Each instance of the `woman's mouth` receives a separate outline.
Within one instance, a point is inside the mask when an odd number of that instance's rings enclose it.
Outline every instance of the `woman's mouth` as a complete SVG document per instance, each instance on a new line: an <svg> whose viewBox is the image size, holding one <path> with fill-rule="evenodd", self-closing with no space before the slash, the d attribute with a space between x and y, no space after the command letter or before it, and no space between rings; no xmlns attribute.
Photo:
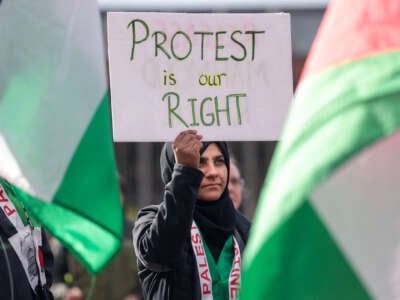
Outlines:
<svg viewBox="0 0 400 300"><path fill-rule="evenodd" d="M220 184L216 183L212 183L214 184L207 184L202 186L202 188L209 189L215 188L219 188L220 186Z"/></svg>

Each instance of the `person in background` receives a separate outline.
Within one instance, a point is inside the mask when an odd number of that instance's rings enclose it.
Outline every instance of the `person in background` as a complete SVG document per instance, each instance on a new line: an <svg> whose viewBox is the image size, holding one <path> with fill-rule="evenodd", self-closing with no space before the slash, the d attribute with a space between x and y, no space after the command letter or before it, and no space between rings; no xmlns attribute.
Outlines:
<svg viewBox="0 0 400 300"><path fill-rule="evenodd" d="M50 289L52 283L53 257L44 231L33 218L29 214L17 199L17 193L13 186L9 184L6 180L0 178L0 299L27 300L52 300L53 296Z"/></svg>
<svg viewBox="0 0 400 300"><path fill-rule="evenodd" d="M46 232L47 240L48 238L50 248L52 252L54 258L53 279L53 283L51 287L51 291L55 300L65 300L64 295L68 289L70 284L71 276L69 273L67 259L68 255L69 255L67 250L61 243L58 239L54 237L48 232Z"/></svg>
<svg viewBox="0 0 400 300"><path fill-rule="evenodd" d="M229 195L232 201L235 208L236 209L240 209L240 208L242 204L243 196L244 180L241 176L237 161L233 158L231 158L230 170L229 183L228 185Z"/></svg>
<svg viewBox="0 0 400 300"><path fill-rule="evenodd" d="M124 237L122 243L121 249L111 261L95 278L94 286L92 286L92 278L90 274L76 258L69 254L68 261L69 270L73 278L72 287L67 291L65 300L75 300L86 299L90 294L90 299L97 300L121 300L130 295L130 293L138 288L139 282L136 265L136 257L131 245L132 241L131 231L133 227L133 223L124 218ZM121 203L123 207L125 203L126 185L124 180L120 178Z"/></svg>
<svg viewBox="0 0 400 300"><path fill-rule="evenodd" d="M229 165L230 165L228 148L226 142L202 142L202 137L194 130L186 130L177 135L173 143L165 143L161 152L160 161L162 178L164 185L163 201L158 205L151 205L141 209L138 214L133 231L134 248L138 259L138 268L143 292L145 300L180 300L213 298L226 300L237 299L240 287L240 258L247 240L250 227L250 222L234 208L228 192Z"/></svg>

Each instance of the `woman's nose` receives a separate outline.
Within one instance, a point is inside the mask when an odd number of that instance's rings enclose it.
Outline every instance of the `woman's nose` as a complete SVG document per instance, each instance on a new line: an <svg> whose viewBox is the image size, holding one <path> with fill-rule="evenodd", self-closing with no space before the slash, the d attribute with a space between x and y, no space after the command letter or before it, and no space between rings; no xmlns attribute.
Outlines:
<svg viewBox="0 0 400 300"><path fill-rule="evenodd" d="M217 170L214 164L212 163L210 163L207 167L207 168L206 172L207 176L213 176L217 174Z"/></svg>

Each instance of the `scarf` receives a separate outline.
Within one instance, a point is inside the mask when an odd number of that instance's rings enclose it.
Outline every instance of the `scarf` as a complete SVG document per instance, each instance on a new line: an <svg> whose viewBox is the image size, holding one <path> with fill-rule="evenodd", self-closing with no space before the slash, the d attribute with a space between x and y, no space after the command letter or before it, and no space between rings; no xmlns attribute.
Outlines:
<svg viewBox="0 0 400 300"><path fill-rule="evenodd" d="M220 198L215 201L204 201L197 199L195 206L193 218L199 228L200 231L216 262L217 262L222 249L228 237L232 235L234 230L236 216L234 207L230 198L227 186L226 186ZM162 180L165 185L172 179L172 174L175 162L174 154L172 147L172 143L165 143L161 152L160 159L160 163ZM230 164L228 147L225 142L203 142L203 146L200 150L200 155L204 152L210 144L215 143L222 153L228 170L227 174L227 178L229 178L229 168Z"/></svg>

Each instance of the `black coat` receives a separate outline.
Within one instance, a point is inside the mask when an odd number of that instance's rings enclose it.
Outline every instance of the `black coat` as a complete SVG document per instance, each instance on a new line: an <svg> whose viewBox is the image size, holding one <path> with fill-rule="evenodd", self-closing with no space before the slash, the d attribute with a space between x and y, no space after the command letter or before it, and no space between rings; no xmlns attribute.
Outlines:
<svg viewBox="0 0 400 300"><path fill-rule="evenodd" d="M52 276L51 276L53 264L53 257L47 240L42 229L42 242L43 240L42 250L47 284L45 288L39 287L36 288L36 295L32 290L21 263L18 257L9 242L3 227L0 226L0 299L29 300L42 300L53 299L52 294L48 291L52 281ZM0 218L5 218L1 213ZM4 224L0 221L0 225ZM11 273L9 272L11 268Z"/></svg>
<svg viewBox="0 0 400 300"><path fill-rule="evenodd" d="M175 164L172 180L165 186L164 201L159 205L154 205L146 207L139 211L133 231L133 240L138 262L139 276L146 300L198 300L201 296L197 267L190 239L190 233L198 188L203 177L203 173L200 170ZM242 215L235 210L236 217L234 235L239 244L242 253L249 234L250 222Z"/></svg>

